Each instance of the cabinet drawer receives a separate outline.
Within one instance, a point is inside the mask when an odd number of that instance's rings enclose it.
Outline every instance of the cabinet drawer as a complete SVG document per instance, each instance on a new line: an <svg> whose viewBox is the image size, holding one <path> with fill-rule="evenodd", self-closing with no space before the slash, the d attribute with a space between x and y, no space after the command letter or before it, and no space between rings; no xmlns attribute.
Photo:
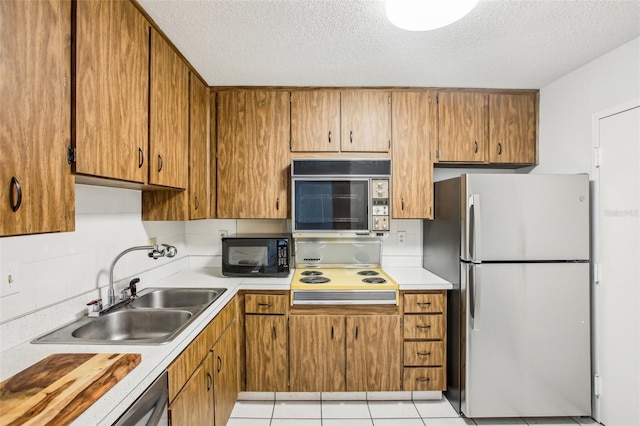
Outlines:
<svg viewBox="0 0 640 426"><path fill-rule="evenodd" d="M404 294L404 313L443 313L445 308L445 295L441 293L427 293L423 294Z"/></svg>
<svg viewBox="0 0 640 426"><path fill-rule="evenodd" d="M403 389L406 391L418 391L441 390L446 390L446 385L443 367L426 367L422 368L404 368L403 377Z"/></svg>
<svg viewBox="0 0 640 426"><path fill-rule="evenodd" d="M444 365L444 342L440 341L429 341L425 342L404 342L404 366L440 366Z"/></svg>
<svg viewBox="0 0 640 426"><path fill-rule="evenodd" d="M250 294L249 294L245 294L245 313L250 314L285 314L287 309L288 297L287 295Z"/></svg>
<svg viewBox="0 0 640 426"><path fill-rule="evenodd" d="M443 314L435 314L431 315L404 315L404 339L433 339L435 340L444 338L444 325L445 323Z"/></svg>

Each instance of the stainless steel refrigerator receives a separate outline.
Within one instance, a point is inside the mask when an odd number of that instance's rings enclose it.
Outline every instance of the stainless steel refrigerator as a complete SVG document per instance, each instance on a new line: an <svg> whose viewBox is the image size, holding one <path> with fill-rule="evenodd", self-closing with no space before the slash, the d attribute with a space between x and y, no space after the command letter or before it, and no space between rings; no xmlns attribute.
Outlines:
<svg viewBox="0 0 640 426"><path fill-rule="evenodd" d="M588 175L466 174L461 177L434 183L435 219L423 222L423 266L455 284L448 297L447 374L447 397L458 413L470 417L582 416L591 414L590 305L590 219L589 182Z"/></svg>

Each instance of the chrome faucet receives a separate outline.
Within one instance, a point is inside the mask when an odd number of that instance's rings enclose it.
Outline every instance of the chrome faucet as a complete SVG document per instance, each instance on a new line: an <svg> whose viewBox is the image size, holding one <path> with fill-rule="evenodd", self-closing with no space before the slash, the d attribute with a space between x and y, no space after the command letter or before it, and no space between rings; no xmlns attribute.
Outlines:
<svg viewBox="0 0 640 426"><path fill-rule="evenodd" d="M157 245L137 246L126 249L115 257L110 267L109 278L108 301L106 309L112 308L115 303L115 292L113 278L113 271L116 264L119 259L129 252L141 250L149 251L148 256L154 259L157 259L161 257L174 257L177 253L177 247L166 244L161 244Z"/></svg>

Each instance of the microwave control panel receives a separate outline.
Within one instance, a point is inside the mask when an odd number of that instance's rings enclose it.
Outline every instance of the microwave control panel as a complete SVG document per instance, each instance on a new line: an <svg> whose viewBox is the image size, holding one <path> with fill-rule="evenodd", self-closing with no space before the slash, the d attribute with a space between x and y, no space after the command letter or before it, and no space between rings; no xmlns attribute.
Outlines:
<svg viewBox="0 0 640 426"><path fill-rule="evenodd" d="M390 210L389 199L390 201L389 192L389 179L372 179L372 223L373 231L389 231L389 220Z"/></svg>

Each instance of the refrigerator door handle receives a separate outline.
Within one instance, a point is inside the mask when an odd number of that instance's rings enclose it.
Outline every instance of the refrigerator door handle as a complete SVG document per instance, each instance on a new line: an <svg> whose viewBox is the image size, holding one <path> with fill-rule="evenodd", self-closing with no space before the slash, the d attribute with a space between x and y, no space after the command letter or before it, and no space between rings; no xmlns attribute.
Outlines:
<svg viewBox="0 0 640 426"><path fill-rule="evenodd" d="M467 240L468 248L467 252L470 260L474 262L481 258L479 251L480 243L480 225L481 221L480 216L480 194L471 194L468 203L468 220L469 222L467 228L468 236Z"/></svg>
<svg viewBox="0 0 640 426"><path fill-rule="evenodd" d="M476 310L476 265L470 264L469 269L469 319L472 330L475 330Z"/></svg>

